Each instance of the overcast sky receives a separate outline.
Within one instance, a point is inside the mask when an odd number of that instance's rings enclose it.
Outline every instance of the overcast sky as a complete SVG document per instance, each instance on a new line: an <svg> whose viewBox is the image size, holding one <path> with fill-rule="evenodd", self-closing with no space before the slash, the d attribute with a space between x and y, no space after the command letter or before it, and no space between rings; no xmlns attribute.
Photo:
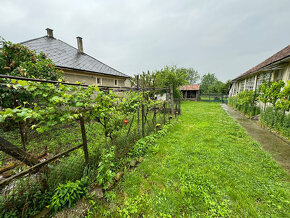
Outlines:
<svg viewBox="0 0 290 218"><path fill-rule="evenodd" d="M244 72L290 44L290 0L162 0L65 0L0 0L0 35L11 42L20 42L46 35L46 27L54 29L54 36L76 47L76 36L83 36L84 52L92 56L122 72L131 75L149 70L156 70L168 65L176 65L180 67L194 67L200 74L215 73L220 80L225 81L233 78Z"/></svg>

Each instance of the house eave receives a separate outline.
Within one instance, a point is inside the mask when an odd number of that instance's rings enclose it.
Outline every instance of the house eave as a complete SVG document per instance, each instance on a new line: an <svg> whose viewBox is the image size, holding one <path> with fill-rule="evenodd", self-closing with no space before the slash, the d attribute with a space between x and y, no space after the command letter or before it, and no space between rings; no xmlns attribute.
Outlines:
<svg viewBox="0 0 290 218"><path fill-rule="evenodd" d="M61 66L56 65L57 68L64 71L66 70L75 71L83 73L87 73L85 72L97 75L101 75L111 77L122 78L124 78L128 79L132 77L129 76L125 76L117 75L108 74L100 72L85 70L74 68L72 68Z"/></svg>
<svg viewBox="0 0 290 218"><path fill-rule="evenodd" d="M240 80L246 78L263 71L269 71L273 70L284 69L285 65L284 67L283 64L288 65L284 62L290 61L290 55L285 57L284 58L271 63L254 71L242 76L240 76L232 80L232 83Z"/></svg>

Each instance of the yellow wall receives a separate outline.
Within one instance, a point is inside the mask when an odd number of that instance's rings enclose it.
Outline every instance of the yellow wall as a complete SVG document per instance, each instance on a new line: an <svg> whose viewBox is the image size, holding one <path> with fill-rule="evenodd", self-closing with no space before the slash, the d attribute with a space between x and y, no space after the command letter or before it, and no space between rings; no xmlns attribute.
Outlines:
<svg viewBox="0 0 290 218"><path fill-rule="evenodd" d="M269 72L267 71L259 71L249 76L251 77L244 78L233 83L232 87L230 91L230 96L231 96L235 95L237 91L239 92L241 91L241 87L242 81L248 82L249 78L255 77L257 75L263 74ZM282 80L286 83L289 79L290 81L290 61L287 66L282 71ZM272 71L271 72L271 81L275 81L279 78L278 77L279 70L274 70ZM253 89L255 88L255 85L254 84ZM257 82L255 78L255 83L256 85L256 81Z"/></svg>
<svg viewBox="0 0 290 218"><path fill-rule="evenodd" d="M91 73L81 72L63 69L62 69L64 73L64 77L65 81L72 83L79 82L90 85L94 84L98 85L107 86L113 86L126 87L130 87L129 79L124 78L120 77L109 76L101 75L102 74L99 75ZM100 78L100 84L97 84L97 78ZM115 80L118 80L117 85L115 85Z"/></svg>

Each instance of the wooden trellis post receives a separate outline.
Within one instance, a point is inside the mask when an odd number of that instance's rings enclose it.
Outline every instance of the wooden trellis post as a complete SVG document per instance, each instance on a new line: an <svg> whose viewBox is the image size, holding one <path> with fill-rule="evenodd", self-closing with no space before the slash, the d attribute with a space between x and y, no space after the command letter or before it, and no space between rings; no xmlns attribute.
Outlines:
<svg viewBox="0 0 290 218"><path fill-rule="evenodd" d="M163 124L167 123L166 122L166 102L164 102L163 105Z"/></svg>
<svg viewBox="0 0 290 218"><path fill-rule="evenodd" d="M137 113L137 129L138 139L140 136L140 109L138 106ZM137 75L137 93L139 93L139 75Z"/></svg>
<svg viewBox="0 0 290 218"><path fill-rule="evenodd" d="M88 154L87 141L85 128L83 115L82 117L81 115L80 119L80 123L82 135L83 144L83 148L85 159L86 164L88 164Z"/></svg>
<svg viewBox="0 0 290 218"><path fill-rule="evenodd" d="M142 137L145 137L145 115L144 104L142 104L142 106L140 107L142 107L141 111L142 119Z"/></svg>
<svg viewBox="0 0 290 218"><path fill-rule="evenodd" d="M173 85L171 85L170 88L170 92L171 106L171 114L174 115L174 101L173 97L174 99L173 92Z"/></svg>
<svg viewBox="0 0 290 218"><path fill-rule="evenodd" d="M154 108L153 121L153 129L156 129L156 108Z"/></svg>

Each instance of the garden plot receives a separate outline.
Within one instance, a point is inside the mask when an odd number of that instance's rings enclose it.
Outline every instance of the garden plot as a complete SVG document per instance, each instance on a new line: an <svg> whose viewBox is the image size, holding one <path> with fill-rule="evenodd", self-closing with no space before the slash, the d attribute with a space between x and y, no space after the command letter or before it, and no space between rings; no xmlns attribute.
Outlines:
<svg viewBox="0 0 290 218"><path fill-rule="evenodd" d="M275 162L269 154L263 151L258 143L252 140L238 123L226 114L219 104L196 102L183 102L182 108L183 113L175 125L166 136L156 140L156 144L144 158L143 162L133 171L127 173L113 190L105 192L105 201L99 201L95 202L94 208L91 212L92 216L142 216L157 217L186 216L198 217L211 216L218 217L222 216L237 217L286 217L290 214L289 206L290 193L289 174Z"/></svg>

